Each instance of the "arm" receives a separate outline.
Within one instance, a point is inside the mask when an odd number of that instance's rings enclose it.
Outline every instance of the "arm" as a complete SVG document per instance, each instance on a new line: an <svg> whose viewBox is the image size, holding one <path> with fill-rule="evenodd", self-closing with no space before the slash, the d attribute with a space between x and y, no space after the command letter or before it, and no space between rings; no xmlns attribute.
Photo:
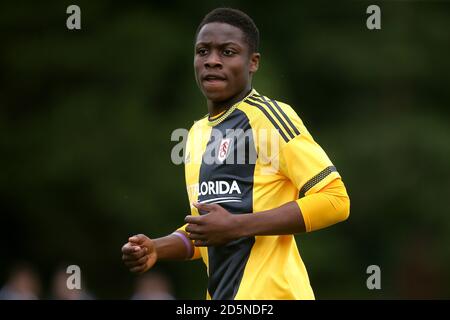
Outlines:
<svg viewBox="0 0 450 320"><path fill-rule="evenodd" d="M156 252L158 256L158 260L185 260L191 258L193 253L193 249L192 244L188 239L186 234L176 230L176 233L173 233L164 237L158 238L153 240Z"/></svg>
<svg viewBox="0 0 450 320"><path fill-rule="evenodd" d="M340 179L336 179L316 193L308 195L296 201L289 202L277 208L265 211L247 214L239 214L233 215L218 205L194 204L199 210L207 211L208 213L199 217L189 216L184 220L190 224L185 228L191 240L195 240L195 246L221 245L241 237L246 237L264 235L276 235L293 234L320 229L347 219L349 212L349 199L343 183Z"/></svg>
<svg viewBox="0 0 450 320"><path fill-rule="evenodd" d="M295 234L305 232L305 225L303 217L299 208L295 201L291 201L277 208L252 214L247 214L237 215L236 218L240 236L243 237L247 237L261 235L278 235Z"/></svg>
<svg viewBox="0 0 450 320"><path fill-rule="evenodd" d="M177 231L162 238L151 239L142 234L136 235L129 238L127 243L122 248L122 259L131 272L142 273L153 267L158 260L185 260L190 258L194 252L191 241L188 240L186 234L181 231Z"/></svg>
<svg viewBox="0 0 450 320"><path fill-rule="evenodd" d="M290 202L278 208L251 215L246 214L239 217L243 236L268 235L274 235L293 234L313 231L327 227L347 219L349 215L349 198L346 192L344 184L339 178L330 183L317 193L311 194L295 201Z"/></svg>

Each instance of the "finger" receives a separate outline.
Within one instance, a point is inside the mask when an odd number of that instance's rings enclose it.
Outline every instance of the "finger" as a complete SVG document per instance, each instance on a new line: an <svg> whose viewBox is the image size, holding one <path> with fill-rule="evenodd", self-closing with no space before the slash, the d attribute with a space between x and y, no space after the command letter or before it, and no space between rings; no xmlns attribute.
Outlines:
<svg viewBox="0 0 450 320"><path fill-rule="evenodd" d="M148 250L145 246L144 248L138 247L134 247L132 248L137 248L137 250L134 250L130 252L124 252L124 255L129 257L129 260L136 260L140 258L148 253Z"/></svg>
<svg viewBox="0 0 450 320"><path fill-rule="evenodd" d="M146 255L137 260L134 260L124 261L124 264L129 268L138 266L143 265L145 265L149 257L150 256Z"/></svg>
<svg viewBox="0 0 450 320"><path fill-rule="evenodd" d="M203 234L191 233L189 234L188 235L189 239L192 240L207 240L207 236Z"/></svg>
<svg viewBox="0 0 450 320"><path fill-rule="evenodd" d="M122 259L124 262L129 261L134 261L138 260L144 256L148 255L147 254L147 251L142 251L136 254L124 254L122 255Z"/></svg>
<svg viewBox="0 0 450 320"><path fill-rule="evenodd" d="M137 246L138 245L134 245L131 243L126 243L122 248L122 253L124 254L128 254L128 255L132 254L141 250L141 247Z"/></svg>
<svg viewBox="0 0 450 320"><path fill-rule="evenodd" d="M138 245L144 244L143 243L146 238L146 236L142 234L137 234L139 235L135 235L129 238L128 241Z"/></svg>
<svg viewBox="0 0 450 320"><path fill-rule="evenodd" d="M195 203L194 201L193 206L200 210L208 212L214 209L216 205L214 204L208 204L196 202Z"/></svg>
<svg viewBox="0 0 450 320"><path fill-rule="evenodd" d="M148 253L148 249L145 247L141 248L139 248L141 249L131 254L132 257L134 257L134 259L139 259L144 256Z"/></svg>
<svg viewBox="0 0 450 320"><path fill-rule="evenodd" d="M131 272L136 273L140 273L144 272L144 271L146 267L145 263L144 265L137 266L130 269Z"/></svg>
<svg viewBox="0 0 450 320"><path fill-rule="evenodd" d="M186 232L191 233L202 233L203 229L202 227L196 224L188 224L185 229Z"/></svg>
<svg viewBox="0 0 450 320"><path fill-rule="evenodd" d="M135 260L132 256L125 254L123 254L122 257L122 259L124 262L128 261Z"/></svg>
<svg viewBox="0 0 450 320"><path fill-rule="evenodd" d="M185 222L187 223L201 225L203 223L203 219L202 216L195 216L189 215L185 217Z"/></svg>

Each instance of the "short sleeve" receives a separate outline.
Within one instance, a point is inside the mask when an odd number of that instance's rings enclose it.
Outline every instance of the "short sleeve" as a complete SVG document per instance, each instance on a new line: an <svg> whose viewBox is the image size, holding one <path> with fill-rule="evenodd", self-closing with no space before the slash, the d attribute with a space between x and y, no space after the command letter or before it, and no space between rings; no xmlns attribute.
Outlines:
<svg viewBox="0 0 450 320"><path fill-rule="evenodd" d="M295 114L295 122L299 128L300 134L283 146L280 152L280 172L292 181L299 190L299 197L316 192L335 179L340 177L335 167L325 152L309 133L298 116Z"/></svg>

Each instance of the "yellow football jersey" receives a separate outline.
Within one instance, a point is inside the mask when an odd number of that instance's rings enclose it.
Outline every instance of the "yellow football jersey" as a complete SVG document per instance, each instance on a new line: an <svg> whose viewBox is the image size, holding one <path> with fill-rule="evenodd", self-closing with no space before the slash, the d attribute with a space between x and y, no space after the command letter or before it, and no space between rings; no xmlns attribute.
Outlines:
<svg viewBox="0 0 450 320"><path fill-rule="evenodd" d="M185 179L190 202L217 203L233 214L254 213L275 208L309 194L316 192L340 176L324 151L314 140L295 111L288 105L261 95L254 89L248 96L214 119L203 118L193 124L187 140L185 160ZM314 294L309 282L307 271L301 258L293 234L279 236L260 236L238 239L223 246L195 248L193 259L201 257L207 267L209 281L207 299L314 299ZM191 215L203 214L191 205ZM308 231L308 219L304 220Z"/></svg>

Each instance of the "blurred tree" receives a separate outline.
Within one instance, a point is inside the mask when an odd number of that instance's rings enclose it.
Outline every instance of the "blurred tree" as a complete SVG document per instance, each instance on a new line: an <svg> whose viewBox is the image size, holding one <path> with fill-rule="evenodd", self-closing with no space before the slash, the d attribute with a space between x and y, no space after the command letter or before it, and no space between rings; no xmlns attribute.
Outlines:
<svg viewBox="0 0 450 320"><path fill-rule="evenodd" d="M223 5L241 8L253 17L261 32L262 65L255 79L255 87L265 94L293 105L313 135L327 151L343 176L351 198L351 217L346 223L330 229L298 236L299 245L318 298L388 298L417 297L424 286L407 286L419 277L431 283L424 294L428 297L449 297L450 243L450 213L445 197L450 194L449 61L448 30L450 26L449 4L444 2L382 2L382 30L368 31L365 24L367 2L346 1L337 6L322 1L292 2L283 4L230 1L165 2L133 1L117 3L110 1L78 1L82 14L82 30L67 31L65 9L70 3L2 2L0 9L2 48L0 52L0 148L2 152L0 159L0 240L1 246L0 283L6 281L8 266L16 259L25 258L37 265L49 281L51 271L62 261L80 265L94 295L100 298L129 298L134 282L120 262L120 247L130 234L140 232L156 237L166 234L181 224L188 209L183 167L170 162L170 134L176 128L188 128L206 112L205 103L195 84L192 67L193 36L200 19L212 8ZM160 264L174 282L175 297L204 299L206 284L204 268L199 262L167 263ZM365 269L372 264L380 265L382 272L382 291L367 291ZM416 246L421 254L413 259Z"/></svg>

